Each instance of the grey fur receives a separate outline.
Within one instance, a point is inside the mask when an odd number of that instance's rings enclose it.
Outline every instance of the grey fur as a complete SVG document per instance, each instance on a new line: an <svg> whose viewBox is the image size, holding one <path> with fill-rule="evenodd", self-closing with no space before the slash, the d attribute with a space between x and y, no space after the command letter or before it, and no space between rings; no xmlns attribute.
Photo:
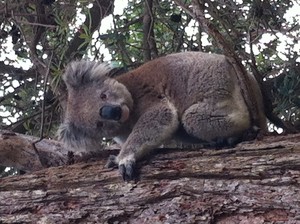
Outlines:
<svg viewBox="0 0 300 224"><path fill-rule="evenodd" d="M173 54L151 61L136 69L113 79L106 76L109 72L109 68L105 65L100 65L94 62L80 61L71 63L64 74L64 79L68 88L68 103L64 121L59 130L60 139L75 150L97 150L100 146L103 137L114 138L121 146L120 154L116 157L111 157L109 164L117 164L124 179L133 179L134 163L149 151L161 145L170 139L175 138L179 130L183 130L191 138L210 143L222 139L236 139L253 127L258 127L262 130L266 130L266 121L263 109L261 93L255 79L249 74L251 83L246 83L256 91L249 93L256 101L258 114L254 114L258 118L258 123L253 124L245 101L250 100L243 98L237 79L238 75L225 56L195 52ZM121 108L121 120L105 120L98 114L104 106L112 106Z"/></svg>

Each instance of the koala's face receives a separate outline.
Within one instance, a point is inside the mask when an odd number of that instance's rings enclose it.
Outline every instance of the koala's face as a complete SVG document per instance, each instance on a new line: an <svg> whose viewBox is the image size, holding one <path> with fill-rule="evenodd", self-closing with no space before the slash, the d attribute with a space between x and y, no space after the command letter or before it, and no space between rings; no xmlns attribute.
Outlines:
<svg viewBox="0 0 300 224"><path fill-rule="evenodd" d="M129 119L130 111L132 107L132 102L130 93L127 90L125 86L112 79L107 79L102 83L93 83L80 87L77 89L70 89L68 97L68 102L66 116L66 121L69 123L84 131L92 137L106 137L110 138L116 136L120 130L121 126Z"/></svg>
<svg viewBox="0 0 300 224"><path fill-rule="evenodd" d="M125 122L129 119L131 109L133 104L131 95L124 85L111 78L103 77L85 80L92 72L100 72L96 68L91 71L91 69L83 72L77 66L70 72L68 69L64 78L68 91L67 109L65 115L64 122L60 128L60 137L61 139L74 145L71 141L80 141L85 143L90 140L102 142L101 141L103 137L112 138L118 135L123 127ZM76 74L75 78L69 74Z"/></svg>

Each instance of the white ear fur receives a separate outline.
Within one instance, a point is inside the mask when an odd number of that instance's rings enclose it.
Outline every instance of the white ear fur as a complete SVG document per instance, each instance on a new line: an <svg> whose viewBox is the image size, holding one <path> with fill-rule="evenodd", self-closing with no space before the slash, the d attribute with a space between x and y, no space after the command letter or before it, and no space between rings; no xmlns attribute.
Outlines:
<svg viewBox="0 0 300 224"><path fill-rule="evenodd" d="M100 81L105 79L107 74L109 73L111 69L112 69L108 63L99 63L99 62L80 60L82 61L74 61L70 63L67 67L65 72L63 76L63 79L67 85L72 87L75 88L87 83L95 81Z"/></svg>
<svg viewBox="0 0 300 224"><path fill-rule="evenodd" d="M90 73L92 74L90 74L92 79L97 79L107 75L112 69L112 67L107 63L95 63L93 67L92 66Z"/></svg>

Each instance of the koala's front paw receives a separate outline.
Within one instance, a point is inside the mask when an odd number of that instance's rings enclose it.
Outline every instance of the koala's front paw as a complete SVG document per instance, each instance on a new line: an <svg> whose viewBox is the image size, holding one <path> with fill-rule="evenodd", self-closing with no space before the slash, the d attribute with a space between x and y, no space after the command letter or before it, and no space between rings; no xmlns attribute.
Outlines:
<svg viewBox="0 0 300 224"><path fill-rule="evenodd" d="M136 179L136 175L135 168L136 162L133 156L128 156L121 159L118 159L118 157L114 155L110 155L107 162L105 166L107 168L114 168L118 167L119 169L119 171L124 181L128 181Z"/></svg>
<svg viewBox="0 0 300 224"><path fill-rule="evenodd" d="M124 158L122 158L119 162L119 171L124 181L128 181L136 179L136 162L133 156L128 156Z"/></svg>

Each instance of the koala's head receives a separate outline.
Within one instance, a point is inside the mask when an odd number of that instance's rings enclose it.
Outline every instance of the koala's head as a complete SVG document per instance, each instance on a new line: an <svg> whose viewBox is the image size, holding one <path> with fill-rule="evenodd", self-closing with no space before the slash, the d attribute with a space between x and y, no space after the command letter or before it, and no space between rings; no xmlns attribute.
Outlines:
<svg viewBox="0 0 300 224"><path fill-rule="evenodd" d="M66 84L68 92L67 108L65 114L63 123L60 127L58 132L59 138L73 148L77 148L85 150L97 150L92 148L98 146L101 142L103 137L111 138L117 136L120 132L124 125L123 125L129 118L133 103L131 95L125 86L114 79L105 76L110 72L110 67L106 64L89 61L76 61L69 64L63 77L63 79Z"/></svg>

